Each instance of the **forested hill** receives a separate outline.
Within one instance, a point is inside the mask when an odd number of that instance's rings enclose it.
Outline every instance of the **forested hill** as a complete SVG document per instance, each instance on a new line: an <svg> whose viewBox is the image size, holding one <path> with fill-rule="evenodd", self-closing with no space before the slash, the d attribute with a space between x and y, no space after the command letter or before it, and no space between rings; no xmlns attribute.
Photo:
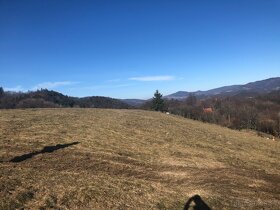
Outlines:
<svg viewBox="0 0 280 210"><path fill-rule="evenodd" d="M189 92L185 91L179 91L175 93L165 96L165 98L170 99L184 100L191 94L193 94L200 98L207 98L215 96L216 97L230 97L242 94L246 94L248 96L254 96L260 94L266 94L276 90L280 90L280 77L273 77L275 78L271 78L263 80L252 82L242 85L235 85L220 87L204 91Z"/></svg>
<svg viewBox="0 0 280 210"><path fill-rule="evenodd" d="M94 108L113 108L122 109L131 108L131 106L117 99L106 97L96 96L86 97L80 98L67 96L55 91L51 91L46 89L43 89L31 92L24 93L12 92L6 92L0 87L0 108L40 108L46 108L69 107Z"/></svg>

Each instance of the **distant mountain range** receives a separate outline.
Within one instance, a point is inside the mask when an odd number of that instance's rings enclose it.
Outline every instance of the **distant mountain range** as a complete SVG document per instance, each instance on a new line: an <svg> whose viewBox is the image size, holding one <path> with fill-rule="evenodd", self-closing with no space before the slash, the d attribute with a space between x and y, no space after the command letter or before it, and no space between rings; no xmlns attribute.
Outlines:
<svg viewBox="0 0 280 210"><path fill-rule="evenodd" d="M190 94L194 94L196 96L200 98L205 98L215 96L219 97L232 96L240 95L247 96L254 96L258 94L261 94L268 93L275 90L280 90L280 77L274 77L276 78L271 78L259 81L248 83L244 85L234 85L221 87L204 91L186 92L188 91L179 91L175 93L166 96L163 98L170 99L183 100L187 98Z"/></svg>
<svg viewBox="0 0 280 210"><path fill-rule="evenodd" d="M138 99L117 99L106 97L97 96L85 97L82 98L67 96L55 91L43 89L31 92L24 93L6 92L5 93L2 88L2 93L0 90L0 108L18 108L53 107L63 107L102 108L126 108L124 109L139 107L151 99L146 100ZM221 87L205 91L196 91L194 92L180 91L163 97L166 99L185 100L190 94L194 94L198 98L202 99L212 97L230 97L234 96L253 97L262 94L268 93L276 90L280 90L280 77L275 77L264 80L253 82L243 85L234 85Z"/></svg>
<svg viewBox="0 0 280 210"><path fill-rule="evenodd" d="M214 96L221 97L241 96L246 97L253 97L262 94L268 93L276 90L280 90L280 77L274 77L276 78L271 78L259 81L253 82L248 83L244 85L237 85L225 86L217 88L204 91L197 91L193 92L183 91L179 91L175 93L165 96L164 97L165 99L172 100L170 99L179 100L185 100L190 94L194 94L197 97L201 99L212 97ZM145 103L146 102L151 99L146 100L136 99L121 99L121 101L126 103L132 106L138 107Z"/></svg>
<svg viewBox="0 0 280 210"><path fill-rule="evenodd" d="M147 100L141 99L121 99L119 100L131 106L138 107L145 103Z"/></svg>

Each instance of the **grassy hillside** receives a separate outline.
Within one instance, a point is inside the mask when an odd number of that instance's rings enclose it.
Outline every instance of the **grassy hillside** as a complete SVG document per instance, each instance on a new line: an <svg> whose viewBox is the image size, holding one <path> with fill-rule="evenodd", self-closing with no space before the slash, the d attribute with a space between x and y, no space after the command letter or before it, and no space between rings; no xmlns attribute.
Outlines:
<svg viewBox="0 0 280 210"><path fill-rule="evenodd" d="M280 142L265 139L257 136L252 133L239 132L216 126L160 113L144 111L128 110L75 109L31 109L27 110L0 110L0 209L30 208L37 209L182 209L188 198L196 194L200 195L207 204L214 209L277 209L280 205Z"/></svg>

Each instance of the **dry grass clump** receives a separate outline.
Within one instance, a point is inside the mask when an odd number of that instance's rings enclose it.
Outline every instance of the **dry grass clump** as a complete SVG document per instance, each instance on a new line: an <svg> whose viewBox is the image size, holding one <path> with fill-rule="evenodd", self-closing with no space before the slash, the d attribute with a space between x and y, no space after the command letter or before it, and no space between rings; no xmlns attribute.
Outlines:
<svg viewBox="0 0 280 210"><path fill-rule="evenodd" d="M0 209L18 209L22 208L31 209L182 209L189 197L199 194L208 205L214 209L277 209L280 205L280 149L279 142L264 139L251 133L240 132L175 116L153 112L133 110L75 109L30 109L26 110L0 110ZM74 141L80 143L71 145Z"/></svg>

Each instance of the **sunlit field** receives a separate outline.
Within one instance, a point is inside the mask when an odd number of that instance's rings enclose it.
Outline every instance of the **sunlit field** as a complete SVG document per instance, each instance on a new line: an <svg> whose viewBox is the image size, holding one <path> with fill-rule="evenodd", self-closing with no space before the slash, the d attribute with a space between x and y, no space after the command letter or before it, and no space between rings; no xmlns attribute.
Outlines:
<svg viewBox="0 0 280 210"><path fill-rule="evenodd" d="M189 198L198 194L211 209L277 209L280 205L280 150L279 141L274 141L259 137L252 132L236 131L163 113L135 110L83 109L30 109L26 110L0 110L0 209L7 209L160 209L182 209Z"/></svg>

